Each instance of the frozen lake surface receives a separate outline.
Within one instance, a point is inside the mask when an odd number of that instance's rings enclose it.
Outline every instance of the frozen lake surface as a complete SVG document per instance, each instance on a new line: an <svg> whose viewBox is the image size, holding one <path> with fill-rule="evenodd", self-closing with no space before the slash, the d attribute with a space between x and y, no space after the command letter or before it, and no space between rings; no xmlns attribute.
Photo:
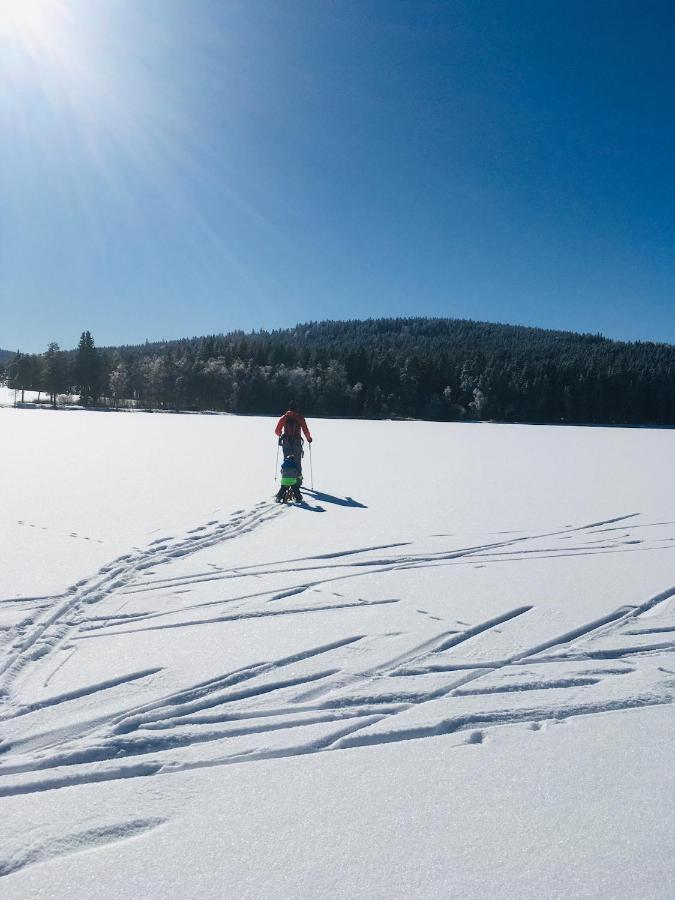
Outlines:
<svg viewBox="0 0 675 900"><path fill-rule="evenodd" d="M273 504L275 449L272 418L0 409L3 446L0 587L0 884L7 897L369 897L670 897L672 881L672 699L675 682L675 432L665 430L312 420L314 485L301 508Z"/></svg>

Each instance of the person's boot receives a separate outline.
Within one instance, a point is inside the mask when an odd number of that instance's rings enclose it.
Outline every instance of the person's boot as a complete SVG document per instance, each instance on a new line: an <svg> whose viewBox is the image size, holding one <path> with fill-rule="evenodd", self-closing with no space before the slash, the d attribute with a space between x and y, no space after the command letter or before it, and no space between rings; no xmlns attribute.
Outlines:
<svg viewBox="0 0 675 900"><path fill-rule="evenodd" d="M303 502L303 498L299 488L299 484L293 485L293 498L295 502L299 503Z"/></svg>

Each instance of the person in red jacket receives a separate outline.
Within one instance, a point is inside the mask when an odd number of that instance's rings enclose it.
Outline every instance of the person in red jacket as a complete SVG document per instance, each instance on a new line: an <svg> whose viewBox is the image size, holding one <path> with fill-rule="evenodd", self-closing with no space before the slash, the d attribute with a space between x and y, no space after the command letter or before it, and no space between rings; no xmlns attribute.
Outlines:
<svg viewBox="0 0 675 900"><path fill-rule="evenodd" d="M284 459L292 455L300 471L300 479L302 479L303 433L308 442L312 444L312 437L304 417L297 412L295 404L292 400L288 406L288 410L280 417L275 429L275 433L279 439L279 443L283 451Z"/></svg>

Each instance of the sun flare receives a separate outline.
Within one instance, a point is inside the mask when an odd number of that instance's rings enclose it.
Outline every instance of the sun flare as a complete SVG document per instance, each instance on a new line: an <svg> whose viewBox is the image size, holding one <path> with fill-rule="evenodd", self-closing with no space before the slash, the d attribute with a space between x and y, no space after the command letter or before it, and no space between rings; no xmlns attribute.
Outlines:
<svg viewBox="0 0 675 900"><path fill-rule="evenodd" d="M0 0L0 39L11 39L20 41L27 45L43 43L49 39L50 32L63 7L61 0Z"/></svg>

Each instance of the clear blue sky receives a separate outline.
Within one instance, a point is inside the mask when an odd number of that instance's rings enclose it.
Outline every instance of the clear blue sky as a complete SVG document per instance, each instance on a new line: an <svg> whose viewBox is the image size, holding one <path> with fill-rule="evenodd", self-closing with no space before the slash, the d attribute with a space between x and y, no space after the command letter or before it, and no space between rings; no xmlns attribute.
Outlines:
<svg viewBox="0 0 675 900"><path fill-rule="evenodd" d="M52 340L71 348L85 328L103 345L243 329L280 327L311 319L407 315L442 315L588 331L624 339L675 340L675 8L669 0L243 0L0 0L0 347L36 351Z"/></svg>

